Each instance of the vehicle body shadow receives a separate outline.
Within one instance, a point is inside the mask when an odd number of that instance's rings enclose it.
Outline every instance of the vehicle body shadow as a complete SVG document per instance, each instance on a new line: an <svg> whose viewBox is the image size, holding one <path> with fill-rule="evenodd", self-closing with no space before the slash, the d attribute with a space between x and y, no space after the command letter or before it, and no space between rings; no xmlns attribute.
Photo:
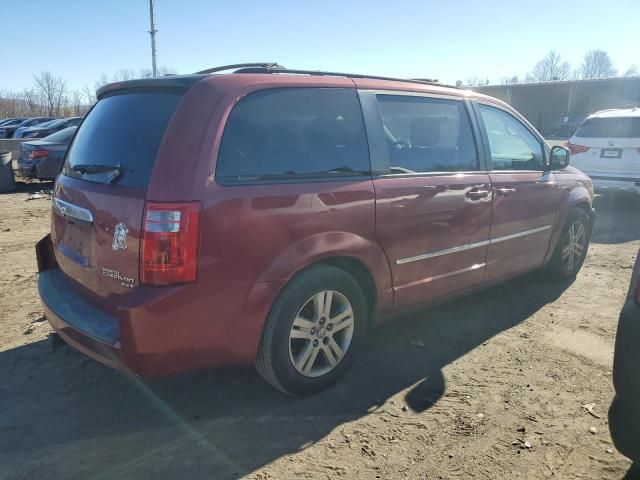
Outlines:
<svg viewBox="0 0 640 480"><path fill-rule="evenodd" d="M19 193L30 193L28 194L43 192L48 192L52 191L54 185L53 181L42 180L32 179L24 177L16 177L15 181L16 187L14 190L3 192L1 193L6 195L10 194Z"/></svg>
<svg viewBox="0 0 640 480"><path fill-rule="evenodd" d="M298 399L285 396L265 384L252 369L226 369L147 382L104 368L66 346L52 352L46 340L0 352L0 472L10 478L218 478L234 478L248 474L286 454L296 452L320 440L339 426L388 407L385 401L403 391L408 408L421 413L433 406L446 393L446 382L441 369L492 338L522 322L546 304L558 298L569 284L550 282L533 273L503 285L437 307L408 314L402 319L373 330L369 344L347 376L337 386L310 398Z"/></svg>
<svg viewBox="0 0 640 480"><path fill-rule="evenodd" d="M615 244L624 243L640 239L640 195L633 193L608 193L597 196L595 201L596 217L593 234L591 239L592 243L609 244Z"/></svg>

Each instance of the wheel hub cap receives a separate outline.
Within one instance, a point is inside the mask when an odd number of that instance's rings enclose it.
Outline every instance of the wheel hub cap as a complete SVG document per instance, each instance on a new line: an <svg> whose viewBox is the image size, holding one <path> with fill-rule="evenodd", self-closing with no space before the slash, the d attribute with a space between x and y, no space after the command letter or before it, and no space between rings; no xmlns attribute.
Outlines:
<svg viewBox="0 0 640 480"><path fill-rule="evenodd" d="M289 335L289 352L291 361L296 370L301 374L308 377L316 377L326 374L335 368L344 357L350 346L354 331L354 314L351 304L344 295L336 291L328 290L319 292L306 301L295 317Z"/></svg>
<svg viewBox="0 0 640 480"><path fill-rule="evenodd" d="M567 238L562 251L562 259L565 269L569 272L575 271L586 251L586 230L585 226L580 220L571 225L567 233Z"/></svg>

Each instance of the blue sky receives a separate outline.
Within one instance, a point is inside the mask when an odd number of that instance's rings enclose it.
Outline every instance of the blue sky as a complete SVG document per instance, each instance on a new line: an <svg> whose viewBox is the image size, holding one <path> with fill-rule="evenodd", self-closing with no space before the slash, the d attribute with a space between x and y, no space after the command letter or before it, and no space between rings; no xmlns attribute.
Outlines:
<svg viewBox="0 0 640 480"><path fill-rule="evenodd" d="M353 2L333 0L198 1L194 0L155 0L158 35L158 63L186 73L217 65L250 61L276 61L291 68L320 69L405 77L429 77L452 83L471 77L487 78L496 84L502 76L523 75L550 49L555 49L576 68L587 49L599 48L608 51L617 68L624 71L632 64L640 65L640 0L534 0L430 1L409 0ZM103 73L111 75L119 69L139 69L151 66L147 0L32 0L19 2L0 0L0 18L2 26L0 90L19 90L32 85L33 74L46 70L66 79L71 89L91 85Z"/></svg>

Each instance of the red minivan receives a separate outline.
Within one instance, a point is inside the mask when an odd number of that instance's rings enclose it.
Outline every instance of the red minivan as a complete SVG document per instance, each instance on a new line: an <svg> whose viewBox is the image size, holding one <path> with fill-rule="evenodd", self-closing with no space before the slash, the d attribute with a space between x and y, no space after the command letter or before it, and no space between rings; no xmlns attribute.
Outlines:
<svg viewBox="0 0 640 480"><path fill-rule="evenodd" d="M255 365L265 380L286 393L304 395L324 389L346 373L371 326L392 315L491 285L542 266L560 278L575 276L586 256L593 219L591 180L569 165L569 153L563 146L549 148L537 131L511 107L491 97L428 82L286 69L272 65L252 65L224 73L216 68L198 74L121 82L100 88L97 102L76 132L54 187L51 234L37 244L40 293L49 322L66 342L102 363L146 376L175 373L224 365Z"/></svg>

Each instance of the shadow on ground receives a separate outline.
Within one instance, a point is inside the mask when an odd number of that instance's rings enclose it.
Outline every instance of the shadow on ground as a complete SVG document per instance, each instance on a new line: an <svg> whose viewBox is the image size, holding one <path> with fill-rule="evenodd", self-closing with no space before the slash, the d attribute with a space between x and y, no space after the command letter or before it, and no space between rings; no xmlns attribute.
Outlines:
<svg viewBox="0 0 640 480"><path fill-rule="evenodd" d="M594 231L592 238L592 243L613 244L624 243L640 239L640 195L627 193L610 193L597 196L595 204L596 212L596 219Z"/></svg>
<svg viewBox="0 0 640 480"><path fill-rule="evenodd" d="M550 282L531 274L506 284L441 306L418 312L374 331L368 346L345 379L332 389L308 399L296 399L285 396L263 383L252 369L235 369L187 375L150 383L137 380L100 366L66 346L51 352L48 342L40 341L0 353L0 462L4 474L11 478L199 478L206 475L216 478L232 478L247 474L286 454L297 451L323 438L335 428L376 411L388 398L407 389L406 402L412 410L423 411L435 404L447 390L441 369L497 334L522 322L542 307L560 296L569 284ZM425 346L412 346L417 340Z"/></svg>

